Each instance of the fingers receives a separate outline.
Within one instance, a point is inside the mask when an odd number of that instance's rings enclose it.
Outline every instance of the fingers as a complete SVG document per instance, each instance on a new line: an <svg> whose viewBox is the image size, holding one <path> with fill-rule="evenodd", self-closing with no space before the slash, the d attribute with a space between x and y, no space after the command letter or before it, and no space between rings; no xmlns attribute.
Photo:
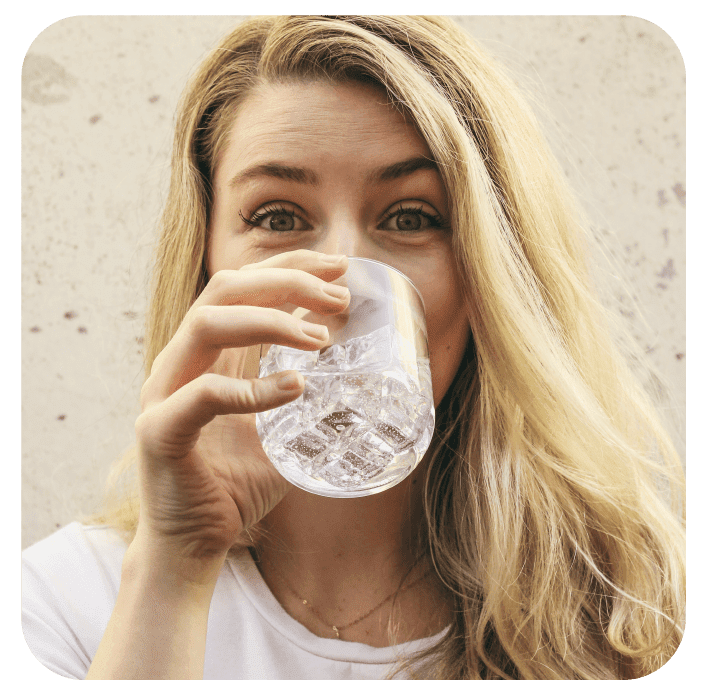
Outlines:
<svg viewBox="0 0 707 695"><path fill-rule="evenodd" d="M274 256L258 263L247 265L238 270L223 270L215 273L202 293L189 310L173 338L154 361L150 376L144 385L141 395L142 410L163 400L211 368L224 348L244 348L259 344L279 344L304 350L320 349L326 342L328 335L313 332L311 323L290 316L297 306L318 314L331 316L346 310L351 297L345 289L328 281L340 278L348 266L347 256L332 257L309 250L301 249ZM235 377L242 376L242 369Z"/></svg>
<svg viewBox="0 0 707 695"><path fill-rule="evenodd" d="M317 350L324 346L328 338L328 332L325 327L307 322L275 309L252 306L212 306L204 305L193 311L190 321L183 325L160 355L160 369L154 369L143 387L141 401L143 409L168 397L187 383L200 376L214 364L223 349L229 347L245 347L258 344L278 344L302 350Z"/></svg>
<svg viewBox="0 0 707 695"><path fill-rule="evenodd" d="M331 282L345 273L348 267L348 258L344 255L328 255L305 249L300 249L276 255L259 262L242 266L242 270L254 268L268 268L281 267L297 269L313 275L327 282Z"/></svg>
<svg viewBox="0 0 707 695"><path fill-rule="evenodd" d="M191 309L206 305L244 305L264 307L282 307L286 305L300 306L320 314L335 314L347 307L351 296L345 287L329 283L305 271L299 269L266 267L256 268L251 266L237 270L223 270L215 273Z"/></svg>
<svg viewBox="0 0 707 695"><path fill-rule="evenodd" d="M259 379L235 379L215 374L204 374L186 384L167 400L141 413L135 424L138 439L150 457L178 460L184 457L194 446L202 428L218 415L258 413L281 406L294 400L301 395L304 387L304 378L297 371L287 371Z"/></svg>
<svg viewBox="0 0 707 695"><path fill-rule="evenodd" d="M331 292L332 287L347 287L343 277L348 267L348 257L344 255L328 255L305 249L300 249L279 254L260 262L243 266L242 270L256 270L260 272L272 268L288 267L297 270L301 273L319 278L323 283L332 283L321 288L326 288L325 292ZM324 312L300 302L304 297L294 295L291 301L277 308L292 313L300 307L313 310L317 313L326 313L330 315L337 312ZM350 300L350 295L344 297L341 309L347 308Z"/></svg>

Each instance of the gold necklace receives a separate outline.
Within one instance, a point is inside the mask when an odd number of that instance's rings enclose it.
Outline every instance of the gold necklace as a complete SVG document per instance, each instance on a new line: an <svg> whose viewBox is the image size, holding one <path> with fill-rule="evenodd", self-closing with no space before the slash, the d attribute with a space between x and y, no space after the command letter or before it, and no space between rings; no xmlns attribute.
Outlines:
<svg viewBox="0 0 707 695"><path fill-rule="evenodd" d="M347 629L359 623L379 609L397 593L401 593L411 588L419 583L431 573L432 569L429 570L415 581L400 589L396 589L387 596L379 603L363 615L348 623L342 626L330 625L328 622L308 600L301 597L289 584L281 572L270 561L267 563L278 576L291 594L292 594L318 618L322 624L332 629L337 639L341 639L340 631ZM412 567L410 572L419 564L420 560L419 558Z"/></svg>

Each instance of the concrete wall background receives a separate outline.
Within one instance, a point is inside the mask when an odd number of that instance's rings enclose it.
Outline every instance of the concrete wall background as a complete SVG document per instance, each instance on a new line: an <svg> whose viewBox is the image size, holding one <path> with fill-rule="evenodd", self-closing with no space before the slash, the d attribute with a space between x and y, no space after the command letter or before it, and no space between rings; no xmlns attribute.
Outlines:
<svg viewBox="0 0 707 695"><path fill-rule="evenodd" d="M131 444L142 378L142 337L154 230L166 189L173 113L188 74L220 36L240 21L241 17L83 17L68 18L45 29L28 48L22 75L22 548L98 506L109 465ZM634 17L462 17L456 19L515 72L518 78L545 106L548 126L558 131L551 139L564 166L633 290L607 289L606 300L622 310L637 339L674 392L678 406L671 411L678 448L684 459L685 345L685 70L678 48L660 27ZM648 323L643 326L636 303Z"/></svg>

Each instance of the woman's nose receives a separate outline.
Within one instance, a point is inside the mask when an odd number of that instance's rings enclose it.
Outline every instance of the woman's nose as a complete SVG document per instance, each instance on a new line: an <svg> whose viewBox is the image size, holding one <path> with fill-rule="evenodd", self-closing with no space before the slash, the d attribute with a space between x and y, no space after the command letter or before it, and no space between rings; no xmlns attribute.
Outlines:
<svg viewBox="0 0 707 695"><path fill-rule="evenodd" d="M335 255L342 254L349 256L358 256L365 255L364 247L365 245L364 236L364 231L356 224L350 221L342 221L338 223L333 223L325 236L322 240L322 247L318 250L324 253Z"/></svg>

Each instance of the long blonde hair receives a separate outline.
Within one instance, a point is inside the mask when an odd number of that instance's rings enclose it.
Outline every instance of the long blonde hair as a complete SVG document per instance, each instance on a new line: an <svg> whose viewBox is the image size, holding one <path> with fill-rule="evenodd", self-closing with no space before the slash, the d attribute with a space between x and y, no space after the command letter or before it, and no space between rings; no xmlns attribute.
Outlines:
<svg viewBox="0 0 707 695"><path fill-rule="evenodd" d="M208 279L204 266L214 171L239 103L258 82L300 79L359 80L382 86L391 104L412 119L429 145L449 194L454 249L473 337L459 371L440 407L425 492L428 549L438 574L454 596L455 620L445 638L419 659L400 666L410 674L427 678L606 679L643 677L670 659L680 642L684 617L684 483L681 463L642 386L611 339L613 318L597 299L585 261L591 237L533 115L510 78L450 19L421 17L294 17L257 18L240 23L207 57L190 80L179 105L169 194L163 216L146 337L146 375ZM131 536L137 524L140 503L129 473L134 470L134 451L115 467L109 482L113 501L95 521L111 524Z"/></svg>

